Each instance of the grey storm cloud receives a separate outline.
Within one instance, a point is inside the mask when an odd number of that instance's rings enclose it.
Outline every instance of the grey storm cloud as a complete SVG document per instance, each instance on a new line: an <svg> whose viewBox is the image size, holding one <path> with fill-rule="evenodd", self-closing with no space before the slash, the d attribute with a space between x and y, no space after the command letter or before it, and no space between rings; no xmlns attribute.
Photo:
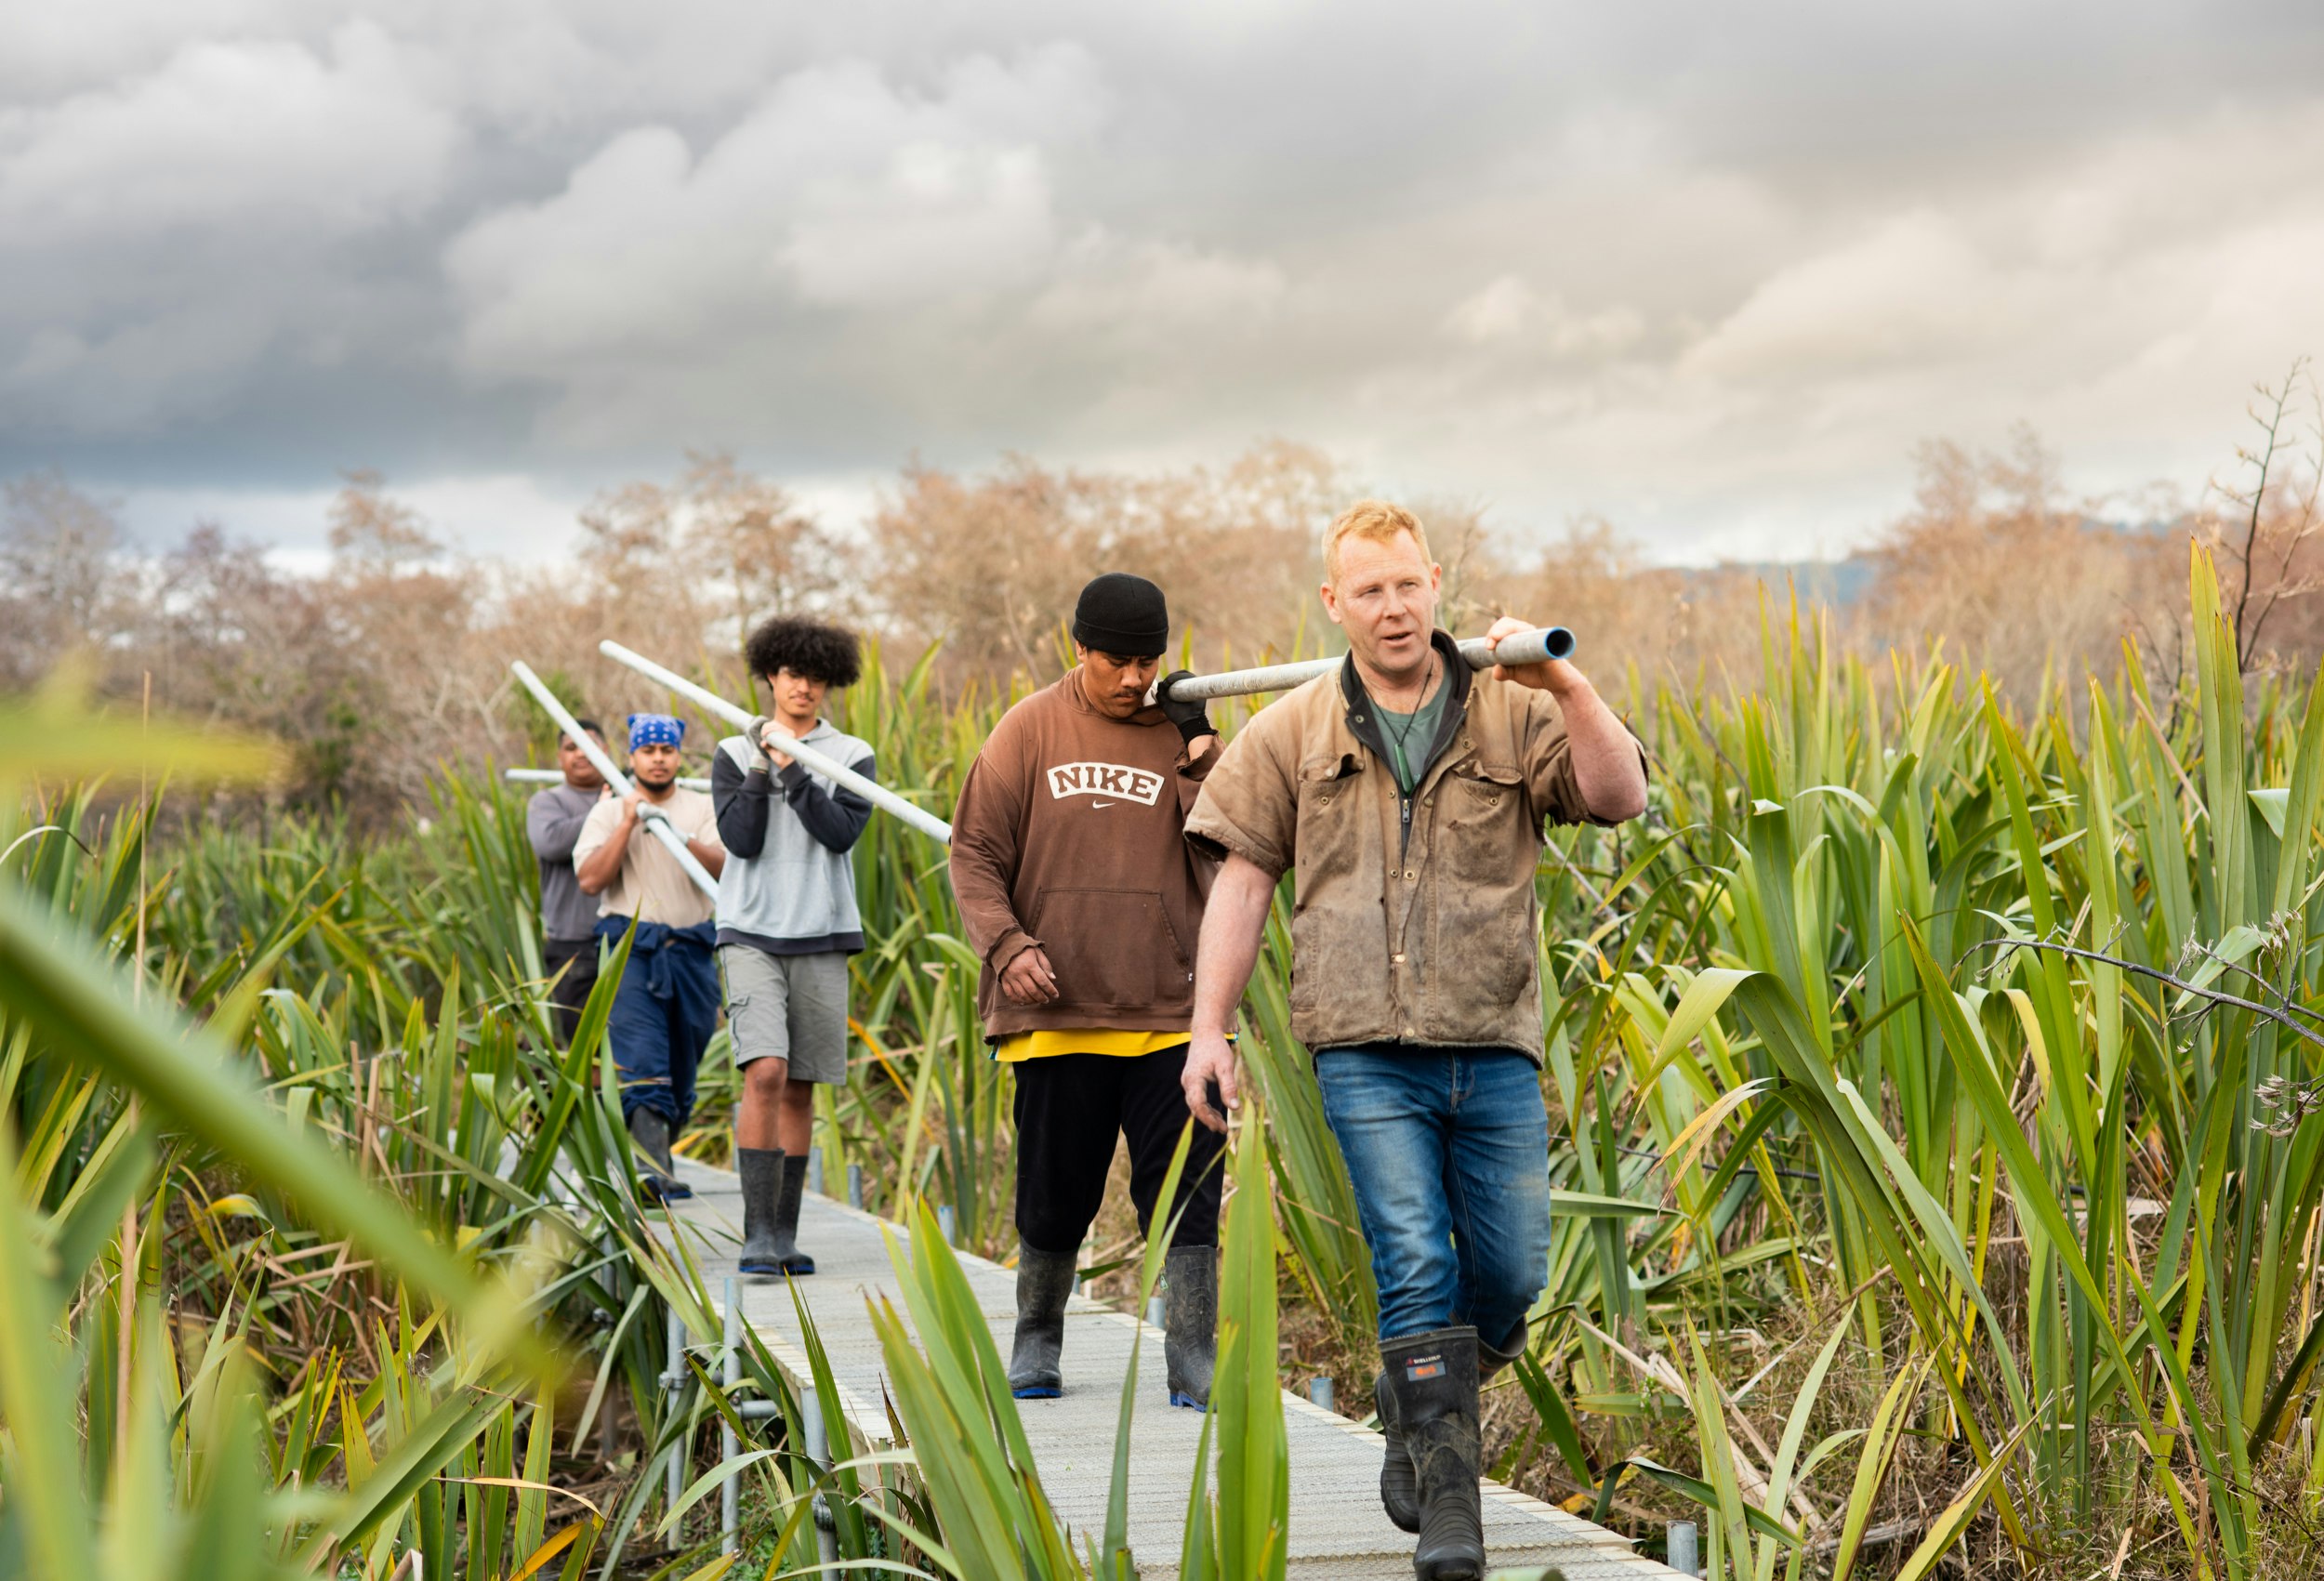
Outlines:
<svg viewBox="0 0 2324 1581"><path fill-rule="evenodd" d="M213 504L325 488L337 467L376 464L455 500L567 497L712 444L784 476L870 481L908 456L974 467L1007 450L1112 466L1216 457L1268 433L1319 442L1386 484L1484 498L1521 526L1600 510L1672 554L1797 552L1869 527L1902 496L1912 442L1940 433L1985 443L2029 419L2093 488L2200 476L2228 457L2246 386L2323 343L2324 12L2302 5L1548 7L1199 3L1170 7L530 4L376 7L179 0L12 10L0 29L0 473L55 464L93 483Z"/></svg>

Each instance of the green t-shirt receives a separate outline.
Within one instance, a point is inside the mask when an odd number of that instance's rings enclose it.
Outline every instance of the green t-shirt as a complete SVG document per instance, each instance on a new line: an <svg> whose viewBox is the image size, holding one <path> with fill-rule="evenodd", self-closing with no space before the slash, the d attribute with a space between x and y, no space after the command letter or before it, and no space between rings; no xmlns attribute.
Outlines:
<svg viewBox="0 0 2324 1581"><path fill-rule="evenodd" d="M1379 706L1382 740L1388 750L1391 767L1401 791L1409 796L1426 772L1432 759L1427 755L1435 739L1446 699L1454 690L1449 684L1440 683L1433 693L1416 710L1407 714Z"/></svg>

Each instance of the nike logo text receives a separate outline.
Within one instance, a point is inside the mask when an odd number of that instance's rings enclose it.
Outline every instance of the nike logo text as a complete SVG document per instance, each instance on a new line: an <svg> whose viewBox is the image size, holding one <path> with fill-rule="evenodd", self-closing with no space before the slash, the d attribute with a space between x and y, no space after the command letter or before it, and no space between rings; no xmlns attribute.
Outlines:
<svg viewBox="0 0 2324 1581"><path fill-rule="evenodd" d="M1078 762L1050 767L1045 772L1052 798L1063 799L1078 795L1115 797L1154 807L1165 783L1163 775L1150 771L1118 764Z"/></svg>

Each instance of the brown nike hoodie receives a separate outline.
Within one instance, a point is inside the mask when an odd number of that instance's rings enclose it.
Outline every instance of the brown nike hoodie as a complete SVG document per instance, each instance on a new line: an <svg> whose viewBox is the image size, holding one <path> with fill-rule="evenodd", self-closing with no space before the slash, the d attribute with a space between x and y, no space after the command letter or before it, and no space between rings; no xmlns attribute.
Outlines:
<svg viewBox="0 0 2324 1581"><path fill-rule="evenodd" d="M1010 709L971 766L955 814L949 870L971 943L984 961L978 1003L988 1039L1043 1029L1182 1030L1191 1021L1195 955L1203 902L1217 865L1187 846L1182 826L1216 751L1192 765L1179 733L1156 706L1117 720L1090 706L1081 692L1079 667ZM1024 948L1043 948L1056 977L1060 998L1036 1008L1013 1005L998 991L997 976Z"/></svg>

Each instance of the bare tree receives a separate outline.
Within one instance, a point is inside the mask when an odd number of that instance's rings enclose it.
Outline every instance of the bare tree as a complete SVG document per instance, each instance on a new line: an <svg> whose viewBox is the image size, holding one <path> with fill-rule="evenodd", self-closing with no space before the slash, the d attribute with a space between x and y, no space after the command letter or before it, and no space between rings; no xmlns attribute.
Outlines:
<svg viewBox="0 0 2324 1581"><path fill-rule="evenodd" d="M111 693L133 696L148 673L163 705L275 733L298 754L297 797L341 803L366 819L399 815L445 758L504 762L540 740L533 705L507 683L513 657L554 677L568 705L612 722L628 710L673 705L665 692L596 652L610 634L746 697L739 639L766 613L837 611L909 655L941 641L940 684L1000 688L1048 680L1071 661L1064 626L1082 583L1107 569L1152 576L1170 598L1176 650L1200 669L1337 645L1316 607L1321 528L1361 489L1319 451L1272 441L1225 463L1135 473L1050 468L1016 455L980 474L909 467L855 544L829 532L785 488L718 452L690 454L675 477L610 489L582 512L574 557L560 566L512 566L461 558L374 471L352 471L326 514L332 561L324 575L290 575L215 523L198 523L165 555L139 554L126 542L111 507L50 471L18 479L0 494L0 686L28 686L73 647L95 652ZM1706 682L1750 685L1764 621L1787 619L1786 597L1823 631L1865 651L1944 644L2028 705L2061 669L2112 670L2128 638L2167 661L2184 652L2189 534L2217 555L2246 666L2288 665L2324 654L2324 402L2304 360L2255 401L2241 486L2217 488L2197 512L2161 495L2126 507L2137 528L2113 525L2126 503L2070 497L2054 457L2026 429L1999 455L1935 441L1919 450L1916 502L1868 552L1838 566L1659 566L1612 524L1591 517L1529 545L1495 532L1474 500L1416 501L1447 575L1442 620L1466 633L1502 612L1573 626L1600 686L1640 707Z"/></svg>
<svg viewBox="0 0 2324 1581"><path fill-rule="evenodd" d="M1277 442L1258 447L1223 468L1193 468L1140 476L1054 472L1013 455L991 474L969 478L918 466L906 470L900 492L884 500L871 525L866 594L892 632L906 641L944 641L946 674L956 680L1047 679L1070 659L1062 637L1079 586L1103 571L1146 575L1166 589L1178 632L1202 660L1286 650L1305 633L1314 641L1320 533L1346 495L1327 458L1311 449Z"/></svg>
<svg viewBox="0 0 2324 1581"><path fill-rule="evenodd" d="M906 468L899 493L883 501L871 524L871 537L880 568L878 593L882 612L893 626L921 642L944 641L948 670L957 675L991 678L1054 672L1054 633L1070 609L1070 599L1101 554L1096 483L1073 474L1053 474L1012 455L994 473L972 481L916 464Z"/></svg>
<svg viewBox="0 0 2324 1581"><path fill-rule="evenodd" d="M371 468L354 468L343 473L344 486L328 509L329 541L339 574L354 576L385 576L418 566L442 555L445 547L430 534L416 510L387 494L384 476Z"/></svg>
<svg viewBox="0 0 2324 1581"><path fill-rule="evenodd" d="M1737 566L1661 567L1649 564L1640 546L1598 516L1578 519L1539 547L1531 570L1510 578L1503 610L1573 628L1582 645L1582 661L1608 697L1626 692L1632 707L1644 706L1658 682L1674 681L1683 687L1723 674L1739 674L1756 652L1763 585L1757 572Z"/></svg>
<svg viewBox="0 0 2324 1581"><path fill-rule="evenodd" d="M2324 483L2324 410L2307 357L2296 358L2278 385L2258 385L2246 415L2261 432L2258 441L2237 449L2238 461L2251 475L2244 486L2218 486L2218 492L2233 509L2232 519L2214 524L2211 533L2227 585L2238 668L2248 672L2261 661L2263 630L2281 604L2305 599L2324 584L2324 571L2311 543L2318 529L2319 485Z"/></svg>
<svg viewBox="0 0 2324 1581"><path fill-rule="evenodd" d="M1865 640L1918 649L1941 640L2024 703L2033 703L2060 665L2112 672L2127 638L2184 604L2185 537L2117 526L2101 518L2098 502L2071 500L2061 482L2056 456L2021 425L2005 453L1976 455L1951 441L1933 441L1920 447L1916 507L1892 525L1872 559L1874 576L1865 602Z"/></svg>
<svg viewBox="0 0 2324 1581"><path fill-rule="evenodd" d="M852 583L852 559L845 547L773 482L738 467L729 453L693 454L678 491L679 510L685 521L683 552L699 571L718 566L733 639L738 646L750 626L768 615L833 605Z"/></svg>
<svg viewBox="0 0 2324 1581"><path fill-rule="evenodd" d="M30 685L67 649L102 644L114 634L124 613L135 605L138 590L122 586L136 567L123 564L124 536L112 507L72 486L60 473L49 469L15 480L0 493L0 682L19 688Z"/></svg>

